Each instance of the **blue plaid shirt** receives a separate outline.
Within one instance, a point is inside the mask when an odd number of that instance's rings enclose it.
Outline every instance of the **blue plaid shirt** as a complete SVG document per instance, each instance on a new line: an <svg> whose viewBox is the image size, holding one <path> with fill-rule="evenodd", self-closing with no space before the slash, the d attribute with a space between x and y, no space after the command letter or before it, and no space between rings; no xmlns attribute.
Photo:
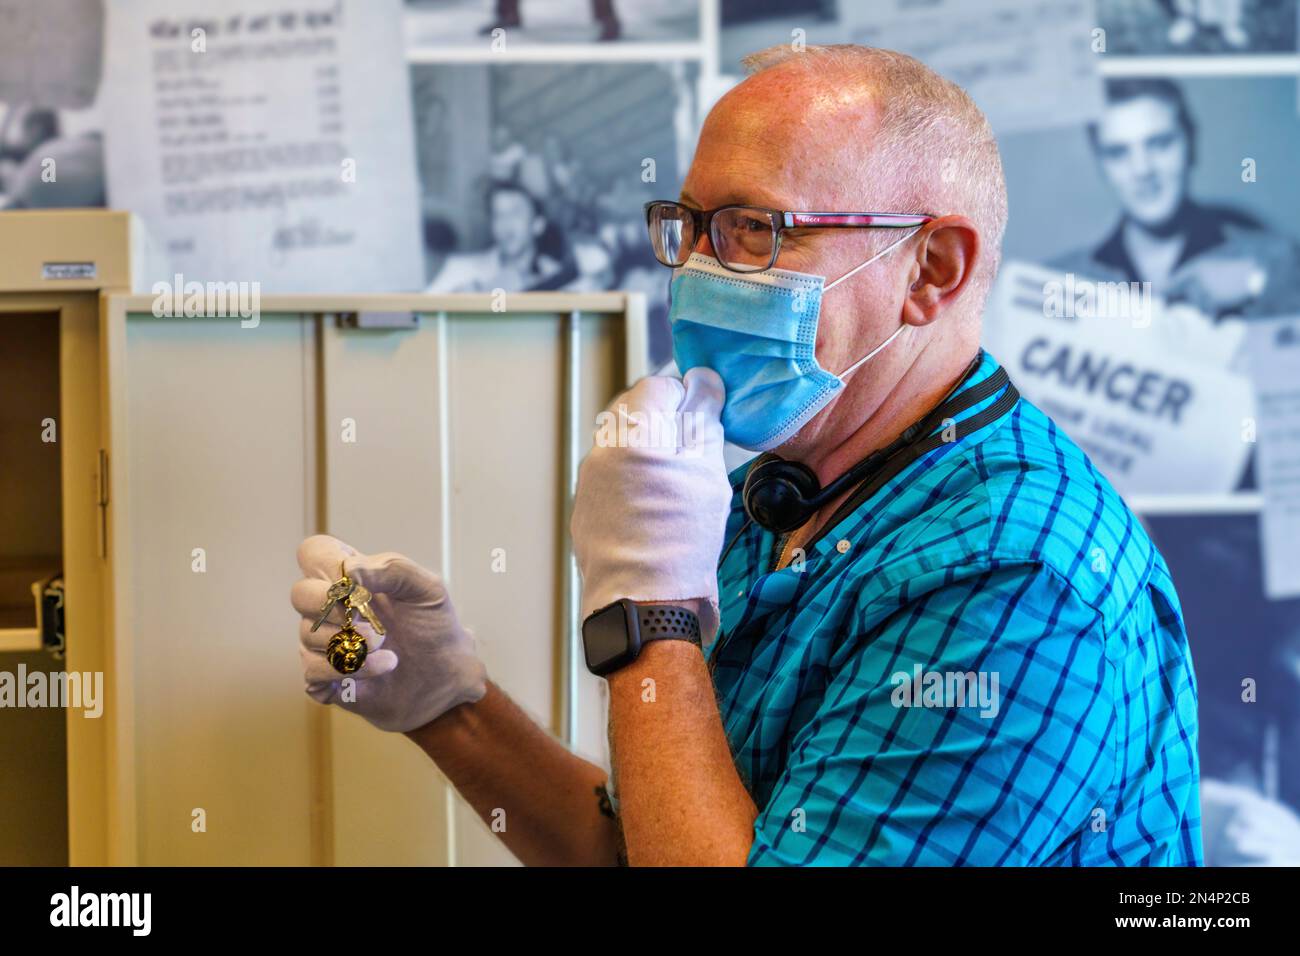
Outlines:
<svg viewBox="0 0 1300 956"><path fill-rule="evenodd" d="M1197 689L1179 604L1166 564L1128 507L1082 452L1039 410L1023 399L995 421L920 458L812 544L802 561L772 572L782 540L745 520L738 493L733 501L727 540L741 533L720 567L721 629L709 652L720 710L738 768L758 808L751 865L1198 865L1202 862L1197 757ZM986 354L967 388L997 369ZM996 395L955 417L968 419L995 402ZM743 467L731 475L738 489Z"/></svg>

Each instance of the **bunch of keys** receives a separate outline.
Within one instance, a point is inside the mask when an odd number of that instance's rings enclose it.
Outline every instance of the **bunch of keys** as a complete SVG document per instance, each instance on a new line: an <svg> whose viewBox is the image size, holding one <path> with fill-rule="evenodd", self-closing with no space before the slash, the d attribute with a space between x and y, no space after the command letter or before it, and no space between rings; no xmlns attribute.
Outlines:
<svg viewBox="0 0 1300 956"><path fill-rule="evenodd" d="M353 626L355 611L359 611L378 635L383 636L386 631L370 607L371 593L363 586L348 578L340 561L340 578L330 586L320 616L310 629L313 633L324 623L336 605L342 604L346 618L343 628L332 637L328 643L325 654L327 660L336 671L345 675L354 673L362 667L368 654L368 646L365 638Z"/></svg>

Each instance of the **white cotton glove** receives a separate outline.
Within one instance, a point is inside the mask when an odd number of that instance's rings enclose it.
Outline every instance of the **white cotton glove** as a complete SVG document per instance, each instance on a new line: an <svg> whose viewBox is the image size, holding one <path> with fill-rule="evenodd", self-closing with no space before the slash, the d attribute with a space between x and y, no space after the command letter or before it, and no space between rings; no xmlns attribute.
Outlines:
<svg viewBox="0 0 1300 956"><path fill-rule="evenodd" d="M698 599L702 638L707 645L718 628L717 561L721 550L732 494L723 457L724 440L720 418L724 397L723 381L709 368L689 369L683 381L663 376L647 376L614 400L598 422L596 445L580 467L570 532L583 581L582 617L622 597L645 602L671 602ZM614 440L622 433L628 438L621 446Z"/></svg>
<svg viewBox="0 0 1300 956"><path fill-rule="evenodd" d="M315 535L303 541L296 556L304 577L292 585L291 602L300 615L300 650L308 696L323 704L334 704L358 714L383 731L404 732L423 726L457 705L482 699L486 691L486 671L475 651L473 638L461 625L440 578L403 555L390 552L366 556L331 536ZM338 578L341 560L348 576L372 592L371 607L387 634L381 638L358 612L354 612L354 627L367 639L368 655L362 668L346 677L333 669L324 656L327 644L344 622L343 610L338 606L314 634L310 629L319 616L329 585Z"/></svg>

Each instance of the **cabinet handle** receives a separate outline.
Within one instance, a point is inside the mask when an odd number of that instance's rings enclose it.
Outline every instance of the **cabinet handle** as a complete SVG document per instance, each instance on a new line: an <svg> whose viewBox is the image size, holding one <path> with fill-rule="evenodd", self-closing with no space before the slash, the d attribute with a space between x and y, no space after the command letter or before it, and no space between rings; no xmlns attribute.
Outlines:
<svg viewBox="0 0 1300 956"><path fill-rule="evenodd" d="M327 313L326 317L333 316L336 326L341 329L414 330L419 328L419 314L411 311L360 310L353 312Z"/></svg>
<svg viewBox="0 0 1300 956"><path fill-rule="evenodd" d="M97 504L99 515L97 542L99 558L107 558L107 509L109 502L107 453L105 449L98 449L98 455L96 481Z"/></svg>

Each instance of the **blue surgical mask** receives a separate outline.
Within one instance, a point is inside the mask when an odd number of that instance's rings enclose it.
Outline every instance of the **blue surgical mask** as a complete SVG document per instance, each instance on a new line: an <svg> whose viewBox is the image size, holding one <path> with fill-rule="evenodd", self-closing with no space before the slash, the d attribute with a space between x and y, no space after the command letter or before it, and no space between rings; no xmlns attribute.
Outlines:
<svg viewBox="0 0 1300 956"><path fill-rule="evenodd" d="M877 260L915 234L913 230L828 285L823 276L779 269L743 275L726 269L715 258L695 253L674 273L671 285L670 319L675 362L681 372L703 365L717 371L726 389L722 420L727 440L756 452L781 446L843 390L846 377L890 344L903 330L903 324L882 343L837 375L823 370L814 357L822 294Z"/></svg>

